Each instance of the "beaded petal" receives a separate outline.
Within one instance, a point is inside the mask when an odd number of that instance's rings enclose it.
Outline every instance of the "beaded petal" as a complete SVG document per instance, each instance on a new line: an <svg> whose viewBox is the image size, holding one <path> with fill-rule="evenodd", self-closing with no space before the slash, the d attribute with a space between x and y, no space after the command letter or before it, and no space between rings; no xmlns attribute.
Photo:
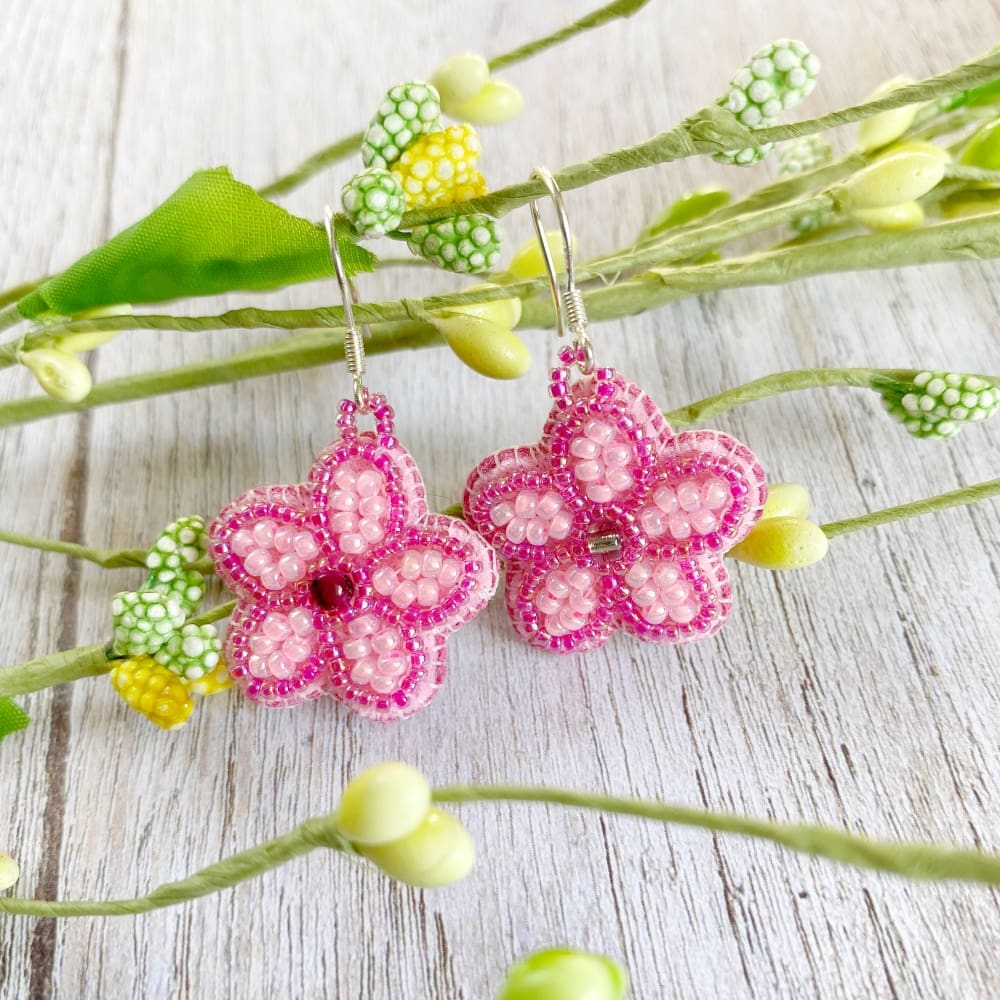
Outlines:
<svg viewBox="0 0 1000 1000"><path fill-rule="evenodd" d="M732 606L731 586L720 555L744 537L761 515L767 492L765 473L754 455L735 439L713 429L673 433L651 397L609 368L601 368L571 384L567 375L576 358L568 347L560 356L564 365L553 372L550 391L555 400L539 444L505 449L484 460L470 475L464 497L466 518L504 558L507 568L506 599L515 629L532 644L565 653L598 647L619 627L646 641L677 643L707 637L721 628Z"/></svg>
<svg viewBox="0 0 1000 1000"><path fill-rule="evenodd" d="M294 486L269 486L248 491L224 509L210 527L211 555L221 579L240 600L226 632L225 659L234 680L251 699L272 707L289 706L322 695L332 696L367 718L390 722L410 716L429 702L445 678L447 635L479 613L498 584L497 558L479 536L460 520L427 512L420 470L394 436L392 408L378 395L371 402L376 431L357 431L353 402L341 402L340 435L319 455L306 483Z"/></svg>

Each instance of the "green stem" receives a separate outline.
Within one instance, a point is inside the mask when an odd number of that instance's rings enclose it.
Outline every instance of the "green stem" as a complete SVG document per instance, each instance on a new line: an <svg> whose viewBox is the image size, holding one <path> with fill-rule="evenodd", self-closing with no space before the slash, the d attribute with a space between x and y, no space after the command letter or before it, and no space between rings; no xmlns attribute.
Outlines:
<svg viewBox="0 0 1000 1000"><path fill-rule="evenodd" d="M236 607L237 602L232 600L207 610L189 619L189 623L198 625L214 623L232 614Z"/></svg>
<svg viewBox="0 0 1000 1000"><path fill-rule="evenodd" d="M0 308L0 330L14 326L23 321L24 318L18 310L15 302Z"/></svg>
<svg viewBox="0 0 1000 1000"><path fill-rule="evenodd" d="M354 854L354 848L338 834L331 815L307 820L288 833L211 865L182 880L162 885L147 895L139 898L102 901L50 901L0 896L0 912L45 917L101 916L134 915L175 905L231 887L281 865L318 847L323 847Z"/></svg>
<svg viewBox="0 0 1000 1000"><path fill-rule="evenodd" d="M0 698L26 694L56 685L106 673L112 668L104 645L93 645L48 655L17 666L0 668Z"/></svg>
<svg viewBox="0 0 1000 1000"><path fill-rule="evenodd" d="M643 800L576 792L544 787L499 786L455 786L434 789L433 798L437 803L492 802L536 802L635 817L666 823L695 827L720 833L732 833L770 841L806 855L824 857L859 867L894 873L915 879L940 880L957 879L993 885L1000 884L1000 856L930 844L875 841L843 831L823 826L785 823Z"/></svg>
<svg viewBox="0 0 1000 1000"><path fill-rule="evenodd" d="M45 281L47 277L39 279L33 280L11 287L0 292L0 307L5 307L15 303L28 294Z"/></svg>
<svg viewBox="0 0 1000 1000"><path fill-rule="evenodd" d="M0 542L50 552L62 554L92 562L106 568L140 567L145 565L146 551L139 549L112 550L93 548L76 543L31 536L0 530Z"/></svg>
<svg viewBox="0 0 1000 1000"><path fill-rule="evenodd" d="M922 880L963 880L989 885L1000 885L1000 856L933 844L876 841L842 830L817 825L785 823L653 801L532 786L459 786L435 788L432 800L438 804L492 802L536 803L631 817L768 841L805 855L826 858L861 868L886 872ZM103 901L71 900L43 900L0 896L0 912L43 917L114 916L139 914L193 900L232 887L319 847L356 855L356 849L337 832L334 813L305 821L288 833L215 863L182 880L165 884L142 897Z"/></svg>
<svg viewBox="0 0 1000 1000"><path fill-rule="evenodd" d="M770 142L780 142L866 119L876 114L907 104L920 103L1000 75L1000 53L994 53L939 75L894 91L890 95L795 124L776 126L751 131L742 126L730 112L714 106L704 108L677 126L636 145L597 156L554 172L555 179L563 191L571 190L623 173L696 155L712 154ZM541 181L528 180L464 202L407 212L400 227L407 230L460 213L481 212L498 217L547 194Z"/></svg>
<svg viewBox="0 0 1000 1000"><path fill-rule="evenodd" d="M496 71L526 59L583 32L600 26L614 19L630 17L647 4L650 0L615 0L562 29L549 35L528 43L490 60L489 65L491 71ZM264 197L272 197L284 194L294 189L325 168L351 155L359 153L364 135L363 131L343 138L311 155L293 170L257 190Z"/></svg>
<svg viewBox="0 0 1000 1000"><path fill-rule="evenodd" d="M1000 495L1000 478L978 484L924 499L821 525L823 532L830 538L856 531L880 526L905 519L969 504Z"/></svg>

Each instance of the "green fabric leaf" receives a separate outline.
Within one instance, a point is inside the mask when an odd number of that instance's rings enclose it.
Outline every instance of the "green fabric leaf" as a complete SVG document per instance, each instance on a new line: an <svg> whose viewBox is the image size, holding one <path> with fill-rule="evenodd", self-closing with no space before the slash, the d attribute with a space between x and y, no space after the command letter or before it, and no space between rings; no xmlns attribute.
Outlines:
<svg viewBox="0 0 1000 1000"><path fill-rule="evenodd" d="M0 741L11 734L27 727L30 721L27 714L9 698L0 698Z"/></svg>
<svg viewBox="0 0 1000 1000"><path fill-rule="evenodd" d="M333 276L324 227L292 215L233 178L227 167L198 171L151 213L18 301L18 312L31 319L73 314L118 303L147 303L240 290L269 290L291 283ZM378 258L355 243L340 226L337 237L348 276L374 269Z"/></svg>

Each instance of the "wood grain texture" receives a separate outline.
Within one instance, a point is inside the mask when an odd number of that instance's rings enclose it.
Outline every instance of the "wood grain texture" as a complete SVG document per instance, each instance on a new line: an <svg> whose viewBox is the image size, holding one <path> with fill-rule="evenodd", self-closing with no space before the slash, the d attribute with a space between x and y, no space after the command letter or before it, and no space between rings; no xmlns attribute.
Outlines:
<svg viewBox="0 0 1000 1000"><path fill-rule="evenodd" d="M879 837L940 840L1000 851L998 504L991 503L836 540L823 564L782 577L736 566L737 610L719 639L695 648L656 650L620 637L598 652L556 661L515 641L500 601L451 640L452 677L430 709L404 725L376 729L325 701L280 714L225 696L202 706L186 729L166 735L127 713L104 679L23 699L35 722L0 747L0 846L22 863L21 893L70 897L132 896L332 808L348 776L376 760L406 758L438 782L545 782L838 825ZM486 999L507 966L530 949L564 943L618 955L631 970L636 998L994 997L1000 989L995 953L1000 921L997 893L960 885L923 886L816 862L753 842L539 807L477 805L460 809L482 856L468 881L437 893L406 889L342 858L315 854L228 893L143 918L52 922L0 917L0 995L7 997L290 997ZM4 287L63 266L148 211L196 168L227 163L241 180L263 184L326 142L357 128L390 82L426 75L441 57L466 48L495 54L581 15L594 0L348 4L118 0L8 0L0 13L0 225ZM712 99L753 48L781 35L805 38L827 66L808 108L814 114L857 100L889 75L939 72L988 47L1000 31L1000 5L903 1L658 3L644 12L504 72L529 98L519 121L484 135L484 168L493 187L647 137ZM107 545L138 546L179 513L212 512L233 495L259 482L297 481L330 436L342 370L307 371L51 420L0 435L4 528ZM812 364L999 370L996 265L969 265L819 278L796 286L725 292L595 329L599 352L669 408L772 371ZM997 476L999 453L992 425L943 443L914 441L884 418L873 395L835 389L767 400L718 421L757 450L774 478L808 483L819 519L835 519ZM545 373L554 338L528 333L537 364L519 384L489 385L442 352L375 358L370 380L394 399L401 434L440 505L458 498L467 470L492 449L536 437L546 409ZM58 557L5 548L3 663L106 637L109 596L138 583L136 572L70 566ZM744 173L688 160L572 193L569 203L582 252L591 256L623 243L669 200L707 181L747 188L771 175L771 164ZM274 338L275 333L162 334L131 332L101 350L91 365L97 380L201 358ZM364 280L362 294L379 299L459 286L445 275L407 270ZM290 210L315 217L353 168L343 164L285 199ZM285 307L334 302L332 282L252 298ZM34 391L26 371L0 378L4 399ZM511 247L530 233L525 211L507 224ZM234 296L195 304L200 314L251 300Z"/></svg>

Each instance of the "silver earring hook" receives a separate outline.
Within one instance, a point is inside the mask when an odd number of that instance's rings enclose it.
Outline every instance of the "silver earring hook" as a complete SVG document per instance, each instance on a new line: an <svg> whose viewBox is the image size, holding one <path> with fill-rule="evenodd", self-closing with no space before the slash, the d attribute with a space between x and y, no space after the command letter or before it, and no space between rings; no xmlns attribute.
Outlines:
<svg viewBox="0 0 1000 1000"><path fill-rule="evenodd" d="M582 294L576 287L574 258L570 225L561 190L551 172L543 167L536 167L531 176L541 181L546 188L554 204L564 252L566 282L565 288L561 288L556 266L544 232L537 199L530 202L531 215L545 265L554 303L557 329L560 337L570 335L583 354L583 360L580 365L582 372L589 373L594 367L593 352L588 330L588 322Z"/></svg>
<svg viewBox="0 0 1000 1000"><path fill-rule="evenodd" d="M345 362L353 380L354 400L363 413L368 406L368 391L364 383L364 376L366 369L363 335L356 325L352 305L357 299L356 289L347 278L335 233L334 214L330 206L325 206L324 225L328 239L330 254L342 298L346 328L345 335Z"/></svg>

